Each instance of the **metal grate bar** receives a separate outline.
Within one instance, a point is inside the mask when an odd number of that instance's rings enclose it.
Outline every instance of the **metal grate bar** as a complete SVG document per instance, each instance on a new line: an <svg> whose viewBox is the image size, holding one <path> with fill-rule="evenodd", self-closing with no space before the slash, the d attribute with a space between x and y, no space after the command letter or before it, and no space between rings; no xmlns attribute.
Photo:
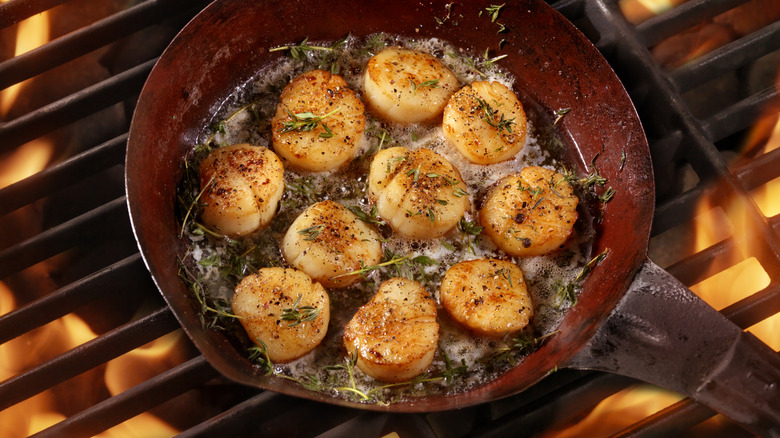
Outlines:
<svg viewBox="0 0 780 438"><path fill-rule="evenodd" d="M654 45L669 37L695 25L706 21L722 13L748 2L750 0L691 0L680 5L663 14L655 16L640 24L636 28L642 41L649 47Z"/></svg>
<svg viewBox="0 0 780 438"><path fill-rule="evenodd" d="M686 398L644 419L619 433L611 436L614 438L651 438L662 436L677 436L683 434L692 427L716 415L716 412L709 408Z"/></svg>
<svg viewBox="0 0 780 438"><path fill-rule="evenodd" d="M704 191L702 188L697 186L656 207L651 234L655 236L665 231L669 230L686 222L691 218Z"/></svg>
<svg viewBox="0 0 780 438"><path fill-rule="evenodd" d="M145 344L180 327L169 308L163 307L143 318L124 325L65 353L26 372L19 374L0 383L0 411L97 366Z"/></svg>
<svg viewBox="0 0 780 438"><path fill-rule="evenodd" d="M702 128L713 142L717 142L725 138L729 135L747 128L751 126L767 107L771 103L776 102L780 94L775 88L769 88L746 98L723 110L711 116L702 122Z"/></svg>
<svg viewBox="0 0 780 438"><path fill-rule="evenodd" d="M138 93L157 59L153 59L105 80L4 124L0 125L0 138L4 139L0 145L0 153L6 152L12 148L32 140L123 100Z"/></svg>
<svg viewBox="0 0 780 438"><path fill-rule="evenodd" d="M137 287L138 279L146 279L146 270L140 255L137 253L80 280L70 284L37 300L32 303L0 316L0 345L38 327L57 319L71 312L83 304L93 301L101 296L108 290L114 295L128 292L129 289Z"/></svg>
<svg viewBox="0 0 780 438"><path fill-rule="evenodd" d="M8 213L51 194L64 187L82 180L86 177L97 173L114 165L123 164L128 134L123 134L33 175L27 178L0 190L0 216Z"/></svg>
<svg viewBox="0 0 780 438"><path fill-rule="evenodd" d="M38 437L93 436L116 425L178 396L216 377L217 373L201 355L176 367L91 407L33 436Z"/></svg>
<svg viewBox="0 0 780 438"><path fill-rule="evenodd" d="M54 7L60 4L64 3L69 0L12 0L4 3L0 3L0 30L17 23L36 14Z"/></svg>
<svg viewBox="0 0 780 438"><path fill-rule="evenodd" d="M780 313L780 285L774 284L757 293L752 294L752 295L721 310L722 313L740 327L745 329L775 314Z"/></svg>
<svg viewBox="0 0 780 438"><path fill-rule="evenodd" d="M744 165L737 168L734 171L736 177L748 190L752 190L776 178L780 177L780 148L778 148L763 154L753 159Z"/></svg>
<svg viewBox="0 0 780 438"><path fill-rule="evenodd" d="M208 436L229 436L233 437L244 436L254 436L261 430L263 422L291 409L298 404L299 400L273 392L265 391L238 404L226 411L179 434L176 438L192 438Z"/></svg>
<svg viewBox="0 0 780 438"><path fill-rule="evenodd" d="M129 229L130 225L126 207L126 199L124 196L105 204L89 212L43 232L27 240L0 252L0 279L12 273L23 269L57 254L69 248L85 241L85 237L90 238L97 236L106 229Z"/></svg>
<svg viewBox="0 0 780 438"><path fill-rule="evenodd" d="M198 10L208 2L201 0L147 0L142 3L52 41L38 48L15 57L0 64L0 89L33 77L50 69L118 40L135 32L157 23L185 9L192 15L194 10Z"/></svg>
<svg viewBox="0 0 780 438"><path fill-rule="evenodd" d="M363 411L332 405L300 400L293 408L267 419L261 424L255 425L253 434L247 436L268 436L272 437L289 436L316 436L328 430L336 427L360 415ZM318 421L300 421L307 418L316 418ZM357 436L354 433L346 436Z"/></svg>
<svg viewBox="0 0 780 438"><path fill-rule="evenodd" d="M525 408L513 413L509 418L502 418L498 421L477 426L470 436L484 438L511 436L522 430L524 435L529 436L544 430L553 424L566 424L586 414L605 398L637 382L633 379L613 374L591 373L588 376L562 388L546 394L537 402L530 404Z"/></svg>
<svg viewBox="0 0 780 438"><path fill-rule="evenodd" d="M738 251L735 245L733 238L728 238L713 245L705 250L694 254L668 267L666 270L676 278L688 287L699 283L707 278L709 268L718 269L726 269L732 266Z"/></svg>
<svg viewBox="0 0 780 438"><path fill-rule="evenodd" d="M535 403L547 394L556 391L560 391L564 388L570 386L577 386L577 382L585 382L593 378L593 374L600 374L596 371L586 371L570 369L562 369L557 372L550 374L535 385L529 388L520 395L499 400L490 403L490 419L497 419L504 416L523 409L527 409L530 404Z"/></svg>
<svg viewBox="0 0 780 438"><path fill-rule="evenodd" d="M780 22L775 22L744 37L698 58L671 72L670 75L681 92L687 91L724 74L732 71L760 57L780 48Z"/></svg>

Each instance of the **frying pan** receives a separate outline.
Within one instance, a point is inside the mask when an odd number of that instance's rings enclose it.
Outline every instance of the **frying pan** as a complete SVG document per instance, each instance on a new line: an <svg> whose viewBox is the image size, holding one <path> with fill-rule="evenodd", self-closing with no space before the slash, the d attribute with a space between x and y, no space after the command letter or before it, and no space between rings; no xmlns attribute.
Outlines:
<svg viewBox="0 0 780 438"><path fill-rule="evenodd" d="M126 161L126 187L130 216L142 256L156 284L195 345L218 371L234 381L304 398L365 409L401 412L423 412L458 408L516 394L559 367L604 370L645 380L690 396L760 434L780 434L780 361L774 351L721 316L646 258L654 201L653 175L648 146L634 108L621 83L597 50L566 20L542 1L526 0L509 3L501 10L500 20L510 32L497 34L497 27L483 11L490 3L468 2L448 8L448 0L426 0L421 2L324 0L298 1L219 0L211 4L180 32L157 62L143 89L131 124ZM594 254L608 248L609 256L586 278L577 303L564 317L559 332L514 368L489 383L458 394L429 396L384 406L358 403L307 390L285 379L265 376L245 358L222 332L203 329L189 294L178 274L177 255L182 246L174 213L176 186L182 175L183 157L229 93L254 77L259 67L283 54L268 49L308 39L334 41L347 35L362 36L381 31L411 37L436 37L479 54L490 48L508 54L499 64L516 75L515 89L525 104L550 118L558 109L571 108L558 125L571 163L581 174L589 172L598 154L597 168L616 191L597 230Z"/></svg>

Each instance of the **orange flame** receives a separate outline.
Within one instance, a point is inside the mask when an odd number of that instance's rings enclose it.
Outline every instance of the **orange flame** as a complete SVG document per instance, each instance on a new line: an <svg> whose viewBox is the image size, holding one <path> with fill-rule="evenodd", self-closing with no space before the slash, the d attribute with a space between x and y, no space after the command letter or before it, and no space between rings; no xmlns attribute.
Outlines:
<svg viewBox="0 0 780 438"><path fill-rule="evenodd" d="M41 46L49 41L50 36L49 29L49 16L48 12L44 12L21 21L18 25L15 50L15 57ZM17 97L21 89L27 81L13 85L0 92L0 118L5 118ZM8 0L2 0L3 3Z"/></svg>
<svg viewBox="0 0 780 438"><path fill-rule="evenodd" d="M0 189L36 173L46 166L53 154L53 146L50 141L39 139L26 144L22 146L6 157L0 163ZM44 44L49 41L49 15L47 11L19 22L17 31L15 51L15 56L23 54ZM30 82L28 80L13 85L0 91L0 119L5 119L21 91Z"/></svg>
<svg viewBox="0 0 780 438"><path fill-rule="evenodd" d="M97 336L82 319L75 315L69 314L0 345L0 381L13 377L93 339ZM153 369L160 373L160 362L170 368L172 364L159 359L168 356L181 337L180 331L126 354L108 363L105 368L105 376L100 376L104 369L96 368L67 382L67 385L79 386L85 374L93 374L99 377L88 382L100 387L94 388L83 388L83 393L106 391L99 386L104 384L112 395L118 394L144 379L148 379ZM59 386L34 396L0 412L0 437L25 437L45 429L65 419L66 415L58 411L64 401L59 397L69 390ZM54 153L54 143L47 139L36 139L17 148L12 152L0 157L0 189L34 174L45 168ZM152 414L142 414L104 432L101 437L122 437L173 436L178 432ZM17 27L15 57L49 42L49 12L43 12L20 22ZM6 119L24 88L33 85L29 79L0 91L0 119ZM13 292L6 283L0 282L0 314L11 312L17 307ZM48 269L45 262L32 268L44 276ZM13 214L31 215L30 209L20 209ZM150 363L158 363L157 367L150 367ZM105 377L105 382L100 381L100 377Z"/></svg>
<svg viewBox="0 0 780 438"><path fill-rule="evenodd" d="M620 0L619 7L628 21L633 24L638 24L647 20L655 16L663 13L688 0Z"/></svg>
<svg viewBox="0 0 780 438"><path fill-rule="evenodd" d="M0 346L0 381L9 378L93 339L97 336L81 318L70 314L12 340ZM170 367L172 352L182 341L182 332L179 330L117 358L107 364L105 372L105 383L112 396L120 393ZM0 412L0 436L11 438L28 436L45 429L65 419L65 415L57 412L55 393L47 390ZM144 413L128 420L97 436L107 438L156 436L154 437L174 436L178 431L152 414ZM12 292L4 283L0 282L0 314L4 314L16 308Z"/></svg>
<svg viewBox="0 0 780 438"><path fill-rule="evenodd" d="M679 401L681 395L647 384L640 384L621 391L605 399L584 418L566 429L551 432L543 436L559 438L586 436L608 436L619 433L639 421ZM716 309L721 309L765 288L770 284L770 277L756 258L750 256L749 247L751 243L737 238L738 248L735 261L719 260L720 267L714 267L705 280L693 286L691 290ZM695 232L694 251L699 252L729 237L749 235L747 216L750 207L749 200L738 199L730 205L718 206L710 199L703 199L692 222ZM724 43L721 26L714 25L676 39L672 38L657 47L654 53L659 62L675 66L701 55ZM765 153L780 147L780 115L774 106L769 117L764 117L755 124L744 148L747 153L754 154L756 150L763 149L758 153ZM620 0L620 6L629 21L636 24L682 2L678 0ZM752 200L767 218L780 214L780 177L752 191ZM780 313L748 329L775 350L780 350ZM716 416L704 423L718 428L723 421L722 417ZM780 75L776 86L780 88Z"/></svg>
<svg viewBox="0 0 780 438"><path fill-rule="evenodd" d="M177 330L146 345L138 348L108 363L105 372L105 383L112 396L131 388L170 368L171 362L177 362L174 358L176 349L183 340L181 330ZM177 430L150 413L143 413L116 426L97 436L104 438L125 437L142 437L153 436L157 437L172 436L178 433Z"/></svg>
<svg viewBox="0 0 780 438"><path fill-rule="evenodd" d="M66 316L0 345L0 380L10 378L34 366L39 362L51 359L92 339L96 336L80 318L72 315ZM63 419L63 415L55 412L55 401L51 392L44 392L0 412L0 436L9 437L23 437L39 431ZM0 313L5 314L16 307L12 292L4 283L0 282Z"/></svg>

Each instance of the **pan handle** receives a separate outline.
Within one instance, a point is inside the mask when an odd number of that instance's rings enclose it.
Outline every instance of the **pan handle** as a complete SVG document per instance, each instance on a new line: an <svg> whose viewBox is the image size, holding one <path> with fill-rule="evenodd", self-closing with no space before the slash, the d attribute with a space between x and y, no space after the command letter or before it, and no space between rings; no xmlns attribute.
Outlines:
<svg viewBox="0 0 780 438"><path fill-rule="evenodd" d="M749 333L744 331L696 296L681 283L657 265L647 259L640 269L624 297L585 347L568 364L574 368L606 371L635 378L679 392L721 413L761 436L780 437L780 355Z"/></svg>

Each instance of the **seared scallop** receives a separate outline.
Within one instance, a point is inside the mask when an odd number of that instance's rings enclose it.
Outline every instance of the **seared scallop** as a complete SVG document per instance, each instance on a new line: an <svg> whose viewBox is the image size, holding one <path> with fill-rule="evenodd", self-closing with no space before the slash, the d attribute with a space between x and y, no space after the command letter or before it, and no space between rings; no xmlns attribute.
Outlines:
<svg viewBox="0 0 780 438"><path fill-rule="evenodd" d="M430 122L439 117L450 96L458 88L458 81L455 75L436 58L426 53L392 46L382 51L369 60L364 75L364 91L366 100L370 107L382 117L395 122L409 123Z"/></svg>
<svg viewBox="0 0 780 438"><path fill-rule="evenodd" d="M369 177L369 197L376 204L378 215L387 221L395 231L404 236L415 238L432 238L440 236L451 230L469 208L470 204L467 194L467 188L456 168L443 157L428 149L418 149L413 151L402 147L395 147L380 151L371 162Z"/></svg>
<svg viewBox="0 0 780 438"><path fill-rule="evenodd" d="M327 331L330 316L329 297L323 286L301 271L276 267L260 269L258 273L244 278L236 287L231 307L252 341L259 345L264 344L269 357L272 362L284 363L302 357L320 344Z"/></svg>
<svg viewBox="0 0 780 438"><path fill-rule="evenodd" d="M545 254L560 248L566 241L571 233L578 216L577 211L578 199L572 187L563 175L545 168L532 166L522 169L520 173L504 177L491 187L485 197L479 216L480 223L484 228L484 233L489 236L496 245L507 253L516 256L533 256Z"/></svg>
<svg viewBox="0 0 780 438"><path fill-rule="evenodd" d="M283 165L277 156L267 148L242 143L213 150L200 164L200 182L202 193L200 200L205 205L201 218L204 224L219 233L233 237L246 235L264 227L269 223L276 211L284 190Z"/></svg>
<svg viewBox="0 0 780 438"><path fill-rule="evenodd" d="M437 345L439 328L435 303L428 295L423 286L412 280L396 277L383 282L372 300L360 308L344 329L344 345L348 354L357 356L357 365L362 371L378 380L386 382L400 382L408 380L424 372L432 362Z"/></svg>
<svg viewBox="0 0 780 438"><path fill-rule="evenodd" d="M496 337L520 331L527 326L533 315L533 307L521 269L512 262L493 259L481 259L461 262L451 267L446 273L440 285L440 300L442 305L455 321L470 330L481 335Z"/></svg>
<svg viewBox="0 0 780 438"><path fill-rule="evenodd" d="M295 77L282 91L275 115L271 121L274 150L294 168L312 171L328 171L342 167L356 156L366 123L363 103L349 87L342 77L322 70L313 70Z"/></svg>
<svg viewBox="0 0 780 438"><path fill-rule="evenodd" d="M378 264L382 256L382 252L379 234L369 225L361 221L349 210L336 202L328 200L313 204L298 216L289 228L283 239L282 251L286 260L290 265L303 271L327 287L345 287L360 281L360 274L349 274L363 267Z"/></svg>
<svg viewBox="0 0 780 438"><path fill-rule="evenodd" d="M526 140L527 126L526 116L522 105L512 90L499 82L478 81L465 86L451 97L444 111L442 130L445 137L451 143L470 161L477 164L490 164L504 161L512 157L522 149Z"/></svg>

